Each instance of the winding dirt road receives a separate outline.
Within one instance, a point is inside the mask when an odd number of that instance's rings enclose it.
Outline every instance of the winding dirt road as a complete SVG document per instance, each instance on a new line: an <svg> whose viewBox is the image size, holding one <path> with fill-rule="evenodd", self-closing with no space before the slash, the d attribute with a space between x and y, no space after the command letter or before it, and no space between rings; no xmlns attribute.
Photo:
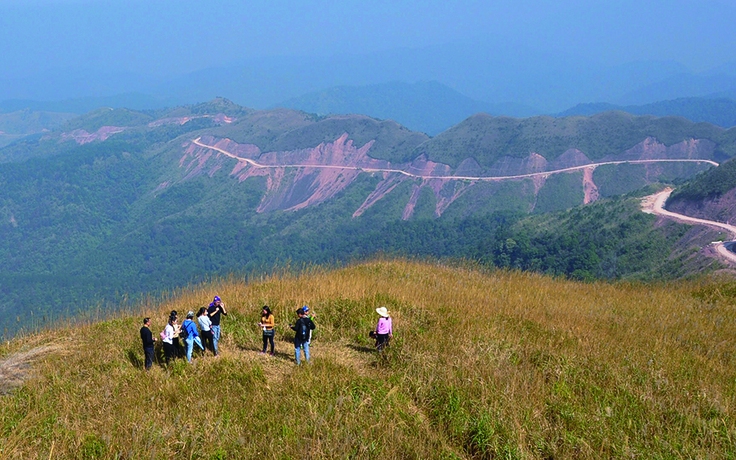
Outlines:
<svg viewBox="0 0 736 460"><path fill-rule="evenodd" d="M508 176L459 176L455 175L449 176L420 175L397 169L381 168L372 168L343 165L288 164L270 165L261 164L251 159L240 157L223 149L202 143L198 137L191 142L198 146L216 151L234 159L245 162L257 168L282 168L287 167L298 168L355 170L372 173L381 172L398 173L412 178L429 179L456 180L485 181L496 181L540 177L545 177L555 174L595 168L603 165L636 164L685 162L696 163L707 163L715 166L719 164L713 161L702 159L666 159L632 160L612 161L596 163L548 171Z"/></svg>
<svg viewBox="0 0 736 460"><path fill-rule="evenodd" d="M730 233L731 240L736 239L736 227L728 224L696 218L668 211L664 208L664 204L674 189L668 187L658 193L645 197L642 201L642 211L646 213L662 216L682 223L707 226L719 230L724 230ZM717 252L723 259L732 264L736 264L736 254L728 250L726 246L730 241L724 242L715 242L711 243L715 248Z"/></svg>
<svg viewBox="0 0 736 460"><path fill-rule="evenodd" d="M223 149L202 143L200 138L195 138L192 143L203 148L214 150L238 161L245 162L256 168L282 168L287 167L302 168L354 170L366 172L385 172L401 174L412 178L454 180L487 181L496 181L540 177L547 177L551 175L579 170L593 169L601 165L668 163L678 162L707 163L715 166L719 166L718 162L702 159L659 159L608 161L548 171L506 176L442 176L422 175L408 172L403 170L386 168L371 168L343 165L287 164L271 165L261 164L251 159L240 157ZM642 199L642 212L649 213L665 217L682 223L707 226L715 229L728 231L732 240L736 240L736 227L728 224L691 217L665 210L664 204L674 189L668 187L659 193L648 196ZM729 251L726 246L730 241L724 242L713 242L716 252L726 261L732 264L736 264L736 253Z"/></svg>

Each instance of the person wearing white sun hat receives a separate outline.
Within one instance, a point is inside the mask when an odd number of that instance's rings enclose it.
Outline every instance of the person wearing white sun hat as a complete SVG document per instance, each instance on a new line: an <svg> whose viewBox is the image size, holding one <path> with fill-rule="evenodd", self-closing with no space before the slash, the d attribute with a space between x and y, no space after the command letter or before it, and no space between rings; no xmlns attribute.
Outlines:
<svg viewBox="0 0 736 460"><path fill-rule="evenodd" d="M376 311L380 316L375 330L376 338L376 347L378 351L382 351L384 347L388 345L390 340L393 336L392 321L389 312L386 307L382 306L376 309Z"/></svg>

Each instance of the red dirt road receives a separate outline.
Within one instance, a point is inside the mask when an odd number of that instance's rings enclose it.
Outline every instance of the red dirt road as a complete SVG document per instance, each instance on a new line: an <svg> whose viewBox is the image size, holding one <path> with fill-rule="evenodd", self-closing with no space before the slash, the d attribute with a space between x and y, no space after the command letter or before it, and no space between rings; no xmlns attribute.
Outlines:
<svg viewBox="0 0 736 460"><path fill-rule="evenodd" d="M719 166L715 161L703 159L664 159L630 160L600 162L548 171L505 176L459 176L455 175L445 176L415 174L400 169L380 168L371 168L346 165L312 164L290 164L268 165L258 163L251 159L241 157L220 148L202 143L199 137L191 142L200 147L214 150L239 161L245 162L256 168L297 168L306 167L316 169L347 169L365 172L379 172L396 173L415 178L428 179L457 180L484 181L494 181L541 177L547 177L554 174L583 170L591 170L603 165L638 164L667 163L704 163Z"/></svg>
<svg viewBox="0 0 736 460"><path fill-rule="evenodd" d="M668 211L664 209L664 204L674 189L668 187L658 193L645 197L642 201L642 211L646 213L658 215L683 223L695 225L704 225L719 230L724 230L730 233L731 239L736 239L736 227L731 225L719 222L696 218ZM724 242L713 242L714 247L721 258L732 264L736 264L736 254L730 251L725 247Z"/></svg>

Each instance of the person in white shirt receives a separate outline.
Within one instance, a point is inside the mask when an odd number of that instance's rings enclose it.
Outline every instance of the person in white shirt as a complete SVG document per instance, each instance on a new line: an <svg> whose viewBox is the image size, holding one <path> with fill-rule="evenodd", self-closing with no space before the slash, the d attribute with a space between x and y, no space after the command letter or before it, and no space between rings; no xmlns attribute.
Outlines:
<svg viewBox="0 0 736 460"><path fill-rule="evenodd" d="M177 355L177 351L173 342L174 339L177 335L177 320L175 316L170 316L167 324L164 330L162 335L162 339L164 350L166 364L168 364L171 359L175 359Z"/></svg>
<svg viewBox="0 0 736 460"><path fill-rule="evenodd" d="M214 348L212 329L212 323L207 313L207 307L203 307L199 309L197 314L199 327L200 327L200 333L204 347L212 351L214 355L218 355L217 354Z"/></svg>

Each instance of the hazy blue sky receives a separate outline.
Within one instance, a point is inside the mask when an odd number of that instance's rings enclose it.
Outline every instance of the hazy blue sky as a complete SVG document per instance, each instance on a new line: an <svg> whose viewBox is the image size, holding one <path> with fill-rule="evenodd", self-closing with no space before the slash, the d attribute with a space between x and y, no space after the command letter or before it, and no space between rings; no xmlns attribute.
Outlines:
<svg viewBox="0 0 736 460"><path fill-rule="evenodd" d="M48 71L89 70L124 75L128 72L151 77L169 77L206 68L236 64L251 58L271 56L345 56L403 48L422 48L454 42L504 48L513 53L515 49L535 50L553 56L558 54L611 67L634 61L659 60L675 61L696 72L704 72L736 60L734 25L736 7L731 0L577 0L413 1L319 0L305 1L259 0L240 1L224 0L0 0L0 84L11 86ZM13 94L7 86L3 94Z"/></svg>
<svg viewBox="0 0 736 460"><path fill-rule="evenodd" d="M577 0L415 1L315 0L311 1L255 0L246 1L132 0L0 0L0 54L5 75L32 72L47 68L96 66L154 73L185 72L255 56L359 53L398 47L421 47L455 41L516 43L545 50L561 51L612 64L651 59L678 61L696 70L706 70L736 57L735 8L732 2L716 0Z"/></svg>

